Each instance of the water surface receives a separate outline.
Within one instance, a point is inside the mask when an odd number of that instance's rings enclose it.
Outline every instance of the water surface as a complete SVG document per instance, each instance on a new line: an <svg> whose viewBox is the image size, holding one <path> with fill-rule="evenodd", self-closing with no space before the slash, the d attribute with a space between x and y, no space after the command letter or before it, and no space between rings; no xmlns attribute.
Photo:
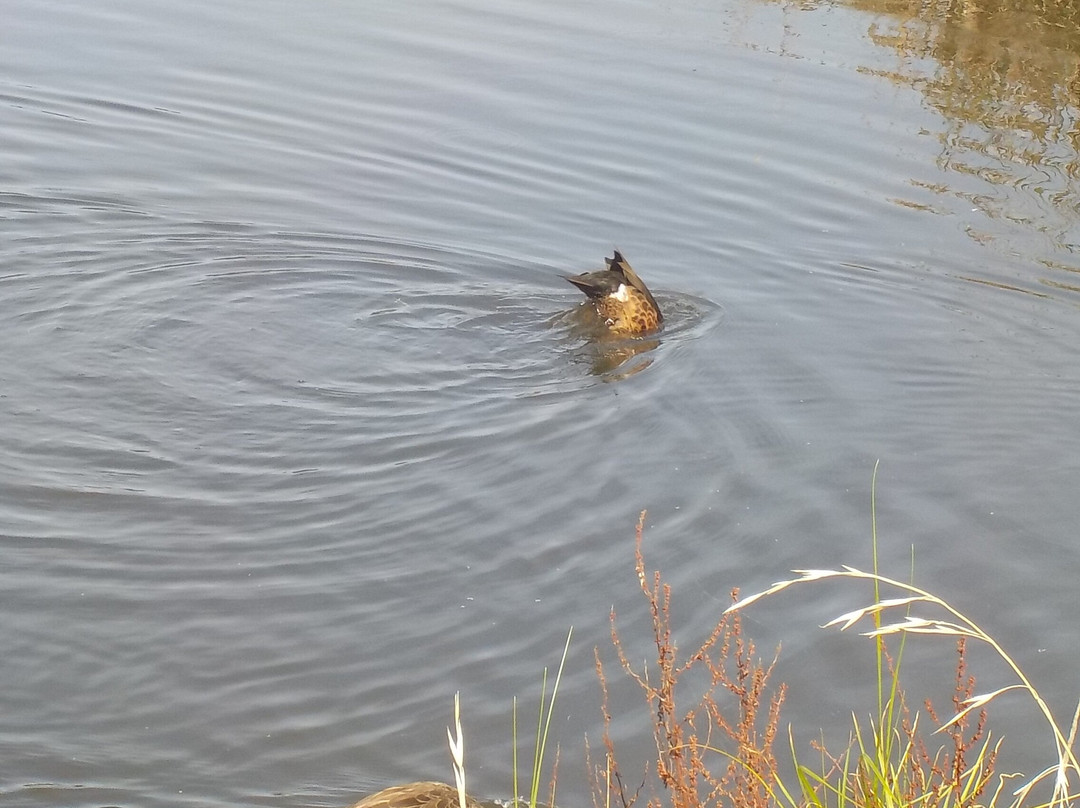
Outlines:
<svg viewBox="0 0 1080 808"><path fill-rule="evenodd" d="M752 591L797 568L869 563L871 473L878 459L878 531L883 568L904 579L915 547L916 581L957 602L1012 649L1063 716L1072 708L1079 464L1074 100L1060 82L1078 52L1056 21L914 16L855 4L425 2L419 5L191 3L175 8L114 1L9 3L0 58L0 319L2 440L0 496L0 792L10 805L344 805L391 781L450 777L444 735L455 690L463 695L472 791L508 797L511 698L535 699L542 667L555 664L570 624L576 636L559 700L560 790L566 805L588 804L581 737L601 732L591 648L607 648L611 605L639 657L650 651L632 558L636 515L647 507L646 555L673 582L683 648L706 635L736 585ZM869 646L815 628L866 594L823 586L756 607L747 624L763 649L784 643L778 675L791 684L787 716L805 736L846 733L851 711L872 707ZM668 331L622 365L565 325L581 295L558 276L597 268L618 246L668 311ZM1007 768L1041 769L1052 750L1027 703L1003 704ZM617 735L630 760L649 754L648 712L619 684ZM948 694L953 651L931 641L911 654L914 681ZM1009 682L999 665L976 670L984 689ZM1002 78L1010 58L1030 67L1026 84Z"/></svg>

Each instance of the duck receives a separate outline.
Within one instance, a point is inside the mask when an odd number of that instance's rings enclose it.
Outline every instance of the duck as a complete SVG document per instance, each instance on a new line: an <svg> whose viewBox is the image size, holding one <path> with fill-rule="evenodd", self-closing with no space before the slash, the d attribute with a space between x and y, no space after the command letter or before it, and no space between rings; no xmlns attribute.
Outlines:
<svg viewBox="0 0 1080 808"><path fill-rule="evenodd" d="M351 808L461 808L457 788L442 782L430 781L419 781L386 788L355 803ZM470 796L466 795L466 808L483 808L482 804Z"/></svg>
<svg viewBox="0 0 1080 808"><path fill-rule="evenodd" d="M568 275L564 278L584 293L609 331L619 335L642 335L658 331L663 323L663 316L655 299L649 290L619 251L615 250L611 258L605 258L607 269L575 275Z"/></svg>

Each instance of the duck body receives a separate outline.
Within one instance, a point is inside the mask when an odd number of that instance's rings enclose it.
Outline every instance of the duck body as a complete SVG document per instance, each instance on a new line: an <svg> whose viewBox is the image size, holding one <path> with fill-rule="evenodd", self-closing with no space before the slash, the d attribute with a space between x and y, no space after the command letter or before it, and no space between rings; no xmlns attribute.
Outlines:
<svg viewBox="0 0 1080 808"><path fill-rule="evenodd" d="M599 316L610 331L622 335L636 335L652 333L660 329L663 323L663 317L658 305L647 287L617 249L611 258L604 258L608 269L575 275L565 276L566 280L581 290L589 299Z"/></svg>
<svg viewBox="0 0 1080 808"><path fill-rule="evenodd" d="M444 783L432 781L420 781L390 787L364 798L355 804L352 808L460 808L459 796L456 787ZM466 808L483 808L479 802L472 797L466 796Z"/></svg>

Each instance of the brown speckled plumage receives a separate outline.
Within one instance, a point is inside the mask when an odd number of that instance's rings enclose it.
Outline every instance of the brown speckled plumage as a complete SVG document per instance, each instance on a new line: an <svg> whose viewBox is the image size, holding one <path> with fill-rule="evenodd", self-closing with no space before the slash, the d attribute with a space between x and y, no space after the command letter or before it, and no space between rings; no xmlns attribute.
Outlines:
<svg viewBox="0 0 1080 808"><path fill-rule="evenodd" d="M421 781L386 788L357 802L352 808L459 808L459 798L457 789L453 786L444 783L431 781ZM484 808L479 802L471 797L466 796L466 808Z"/></svg>
<svg viewBox="0 0 1080 808"><path fill-rule="evenodd" d="M578 275L566 276L567 280L585 293L610 331L619 334L634 335L651 333L659 330L663 323L663 316L653 296L622 255L616 250L611 258L605 258L608 269Z"/></svg>

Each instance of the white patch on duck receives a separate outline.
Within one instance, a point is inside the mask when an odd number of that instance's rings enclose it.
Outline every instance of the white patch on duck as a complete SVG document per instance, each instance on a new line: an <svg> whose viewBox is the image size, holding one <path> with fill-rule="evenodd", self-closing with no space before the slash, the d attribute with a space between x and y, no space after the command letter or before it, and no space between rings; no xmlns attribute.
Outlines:
<svg viewBox="0 0 1080 808"><path fill-rule="evenodd" d="M624 303L629 300L629 290L627 284L620 284L617 290L609 295L611 297L619 301Z"/></svg>

